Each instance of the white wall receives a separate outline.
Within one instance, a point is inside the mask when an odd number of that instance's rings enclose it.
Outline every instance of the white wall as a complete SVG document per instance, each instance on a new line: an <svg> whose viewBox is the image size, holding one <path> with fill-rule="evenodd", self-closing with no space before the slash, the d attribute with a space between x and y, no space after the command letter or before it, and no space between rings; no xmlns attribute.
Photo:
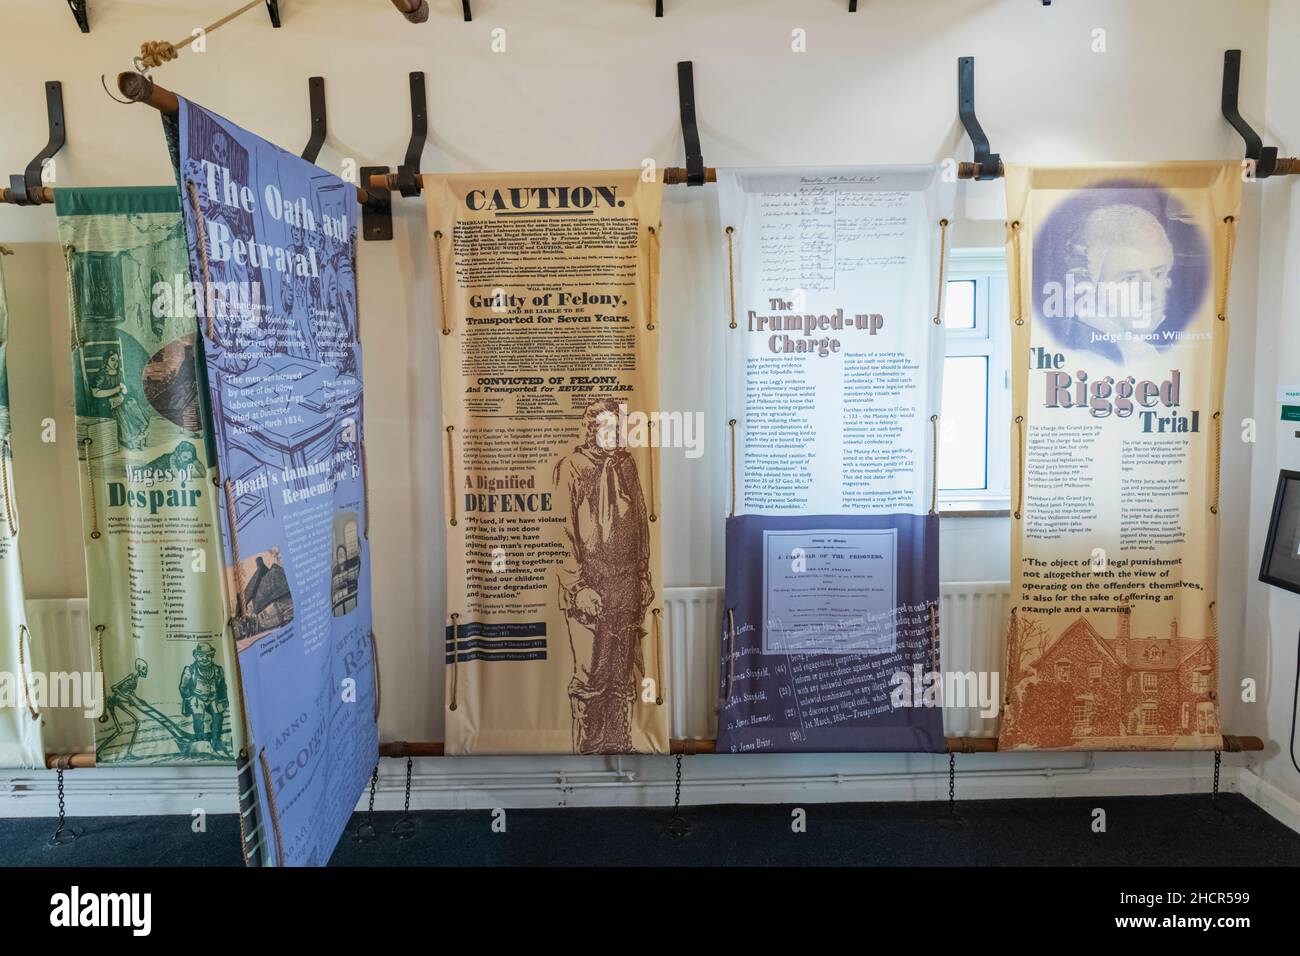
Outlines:
<svg viewBox="0 0 1300 956"><path fill-rule="evenodd" d="M1275 786L1293 799L1300 798L1300 776L1288 753L1300 643L1300 595L1259 583L1258 574L1279 469L1300 469L1300 430L1295 422L1280 422L1278 387L1300 383L1300 220L1300 177L1289 177L1264 184L1266 200L1260 220L1259 305L1252 402L1247 413L1258 422L1258 441L1253 449L1249 541L1239 579L1248 599L1248 611L1242 632L1243 659L1239 677L1253 677L1260 687L1258 704L1238 706L1249 732L1266 737L1268 746L1258 770L1270 793ZM1300 143L1300 106L1296 105L1300 82L1300 62L1295 58L1294 41L1300 34L1300 0L1273 3L1269 23L1268 91L1265 112L1266 142L1287 144L1285 155L1294 156ZM1241 696L1225 673L1220 680L1225 697ZM1231 587L1234 579L1225 573L1224 586Z"/></svg>
<svg viewBox="0 0 1300 956"><path fill-rule="evenodd" d="M693 59L705 159L710 165L904 163L970 157L956 114L956 58L977 56L977 108L995 149L1009 161L1082 162L1240 156L1242 143L1218 114L1223 49L1244 50L1242 105L1247 116L1262 124L1268 80L1270 134L1300 146L1294 119L1296 0L1100 0L1043 7L1035 0L868 0L851 16L844 0L675 0L660 21L647 0L474 0L475 23L462 23L454 0L433 0L430 23L410 26L385 0L285 0L280 31L256 10L211 35L206 54L188 52L155 73L158 82L295 151L308 137L306 78L325 75L331 135L319 162L398 163L408 139L407 70L427 72L430 132L423 168L448 171L634 167L645 157L681 164L674 63ZM395 242L360 244L360 291L366 366L376 630L382 648L385 739L440 740L443 700L436 637L444 617L439 385L423 203L396 198ZM58 185L166 184L172 176L155 112L109 101L99 77L126 68L142 39L177 39L226 12L236 0L91 0L92 33L79 35L64 5L43 0L8 0L0 34L0 173L18 172L46 138L41 82L63 81L69 142L58 158ZM724 284L713 189L669 188L664 211L662 396L666 408L705 412L712 442L701 459L664 454L665 574L668 586L720 584L723 571L722 341ZM72 435L63 296L52 209L0 208L0 241L19 250L5 264L18 291L11 332L15 423L53 416ZM1295 281L1281 291L1282 246L1271 247L1265 276L1258 271L1260 195L1270 196L1264 231L1288 239L1291 264L1300 241L1283 208L1288 183L1249 185L1233 290L1227 421L1264 413L1265 373L1298 352L1276 348L1284 302L1297 308ZM1262 671L1265 638L1293 630L1297 599L1252 588L1251 628L1241 571L1257 563L1267 447L1252 448L1225 444L1223 474L1222 687L1234 689L1244 668ZM75 510L74 448L65 440L52 448L19 431L18 495L25 518L24 556L34 596L84 594ZM1008 530L1003 519L946 520L942 569L945 579L1006 579ZM1001 238L1001 183L963 184L972 220L954 224L955 245L987 245ZM901 768L898 758L770 758L749 765L713 759L736 774ZM1134 767L1199 787L1209 767L1205 755L1101 756L1098 766ZM1250 711L1225 694L1225 727L1281 733L1277 720L1290 706L1278 697ZM979 758L986 767L1037 767L1050 758L1011 755ZM654 778L670 770L664 761L624 761ZM1284 649L1272 642L1277 687L1288 674ZM1265 304L1267 339L1255 340L1256 300ZM490 52L491 30L506 30L507 53ZM806 30L807 53L791 52L793 29ZM551 766L557 761L498 761L497 767ZM1269 778L1296 791L1274 758ZM1096 28L1105 29L1106 53L1092 52Z"/></svg>

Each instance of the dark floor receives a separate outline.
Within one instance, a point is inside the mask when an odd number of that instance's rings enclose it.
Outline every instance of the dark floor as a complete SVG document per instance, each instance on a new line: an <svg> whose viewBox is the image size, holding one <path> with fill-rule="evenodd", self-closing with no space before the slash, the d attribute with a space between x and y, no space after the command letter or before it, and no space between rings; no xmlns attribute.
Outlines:
<svg viewBox="0 0 1300 956"><path fill-rule="evenodd" d="M365 814L357 814L330 862L335 866L598 865L679 866L969 866L973 865L1186 866L1300 865L1300 836L1240 795L1225 793L1214 808L1208 795L977 801L958 804L958 824L948 826L946 803L806 804L807 832L792 833L792 805L736 805L683 808L690 833L677 839L666 832L669 809L580 809L508 810L505 833L492 833L489 811L425 811L411 814L417 829L411 839L399 840L390 832L401 813L375 813L376 840L357 844L352 835ZM241 865L235 816L209 816L206 834L192 834L189 816L79 818L68 822L83 833L73 844L53 849L46 845L55 823L52 819L0 819L0 866L58 866ZM1106 812L1106 833L1092 832L1095 807Z"/></svg>

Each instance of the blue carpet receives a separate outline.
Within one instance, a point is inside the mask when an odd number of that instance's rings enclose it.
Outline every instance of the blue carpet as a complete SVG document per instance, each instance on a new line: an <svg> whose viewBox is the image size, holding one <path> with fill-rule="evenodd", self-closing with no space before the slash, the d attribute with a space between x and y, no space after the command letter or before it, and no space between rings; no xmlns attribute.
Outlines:
<svg viewBox="0 0 1300 956"><path fill-rule="evenodd" d="M575 808L506 811L506 833L493 833L489 811L425 811L410 814L417 828L412 839L399 840L390 832L401 813L375 813L376 840L357 844L351 835L366 816L358 813L330 862L335 866L1024 866L1209 866L1300 865L1300 836L1237 793L1220 795L1216 810L1208 795L978 801L959 803L957 825L946 825L946 803L806 804L807 832L791 832L791 805L732 805L683 808L690 830L684 837L668 836L669 809ZM209 816L206 833L193 834L188 816L70 818L69 823L83 835L68 847L47 848L53 819L0 819L0 866L240 866L236 817ZM1092 832L1093 809L1106 810L1106 833Z"/></svg>

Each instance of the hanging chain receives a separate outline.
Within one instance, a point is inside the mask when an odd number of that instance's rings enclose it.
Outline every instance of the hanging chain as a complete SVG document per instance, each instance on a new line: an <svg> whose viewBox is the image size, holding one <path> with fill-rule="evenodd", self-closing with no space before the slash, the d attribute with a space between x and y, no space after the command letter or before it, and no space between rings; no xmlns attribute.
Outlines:
<svg viewBox="0 0 1300 956"><path fill-rule="evenodd" d="M402 816L393 824L392 833L400 840L406 840L413 836L417 828L414 822L410 817L410 806L413 772L413 758L408 755L406 765L406 772L404 806Z"/></svg>
<svg viewBox="0 0 1300 956"><path fill-rule="evenodd" d="M948 784L948 795L949 817L955 817L955 752L950 752L949 757Z"/></svg>
<svg viewBox="0 0 1300 956"><path fill-rule="evenodd" d="M690 829L690 825L682 816L680 810L682 778L682 754L678 753L675 757L675 782L673 811L667 827L668 832L671 836L680 838L686 835Z"/></svg>
<svg viewBox="0 0 1300 956"><path fill-rule="evenodd" d="M77 839L80 834L76 830L66 827L66 813L64 779L64 771L62 766L57 766L56 770L57 776L57 792L58 818L56 828L47 845L53 847L66 845Z"/></svg>
<svg viewBox="0 0 1300 956"><path fill-rule="evenodd" d="M1214 754L1213 786L1212 795L1212 802L1217 800L1220 788L1221 752L1216 750Z"/></svg>
<svg viewBox="0 0 1300 956"><path fill-rule="evenodd" d="M376 763L370 781L368 807L365 819L357 828L354 834L354 842L364 842L374 839L378 834L373 822L374 805L379 769Z"/></svg>
<svg viewBox="0 0 1300 956"><path fill-rule="evenodd" d="M404 815L409 815L413 768L413 759L408 756L406 767L405 795L404 800Z"/></svg>
<svg viewBox="0 0 1300 956"><path fill-rule="evenodd" d="M673 819L681 818L681 753L677 754L677 782L672 792L672 813Z"/></svg>

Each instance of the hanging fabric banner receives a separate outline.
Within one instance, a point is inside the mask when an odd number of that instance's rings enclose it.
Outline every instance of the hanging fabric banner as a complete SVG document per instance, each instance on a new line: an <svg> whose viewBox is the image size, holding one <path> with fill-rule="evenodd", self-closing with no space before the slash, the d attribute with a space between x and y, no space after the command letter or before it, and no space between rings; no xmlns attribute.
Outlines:
<svg viewBox="0 0 1300 956"><path fill-rule="evenodd" d="M719 170L718 178L728 289L726 453L730 478L718 741L718 752L944 751L938 616L938 535L936 461L944 347L940 308L943 264L953 188L933 165L850 169Z"/></svg>
<svg viewBox="0 0 1300 956"><path fill-rule="evenodd" d="M0 499L0 588L3 592L0 608L0 768L44 768L45 760L42 743L40 685L33 666L31 634L26 623L25 599L18 543L17 507L13 494L11 430L7 373L8 313L4 281L3 259L8 250L0 249Z"/></svg>
<svg viewBox="0 0 1300 956"><path fill-rule="evenodd" d="M442 299L440 349L448 534L446 660L448 754L568 752L590 754L668 751L656 445L663 437L658 408L657 288L661 181L643 182L640 171L424 176L432 250Z"/></svg>
<svg viewBox="0 0 1300 956"><path fill-rule="evenodd" d="M378 670L371 624L370 557L365 489L361 349L358 334L355 257L358 208L356 187L183 99L177 116L163 118L177 169L197 305L197 331L204 362L220 482L220 530L247 725L246 757L254 764L262 830L245 841L260 847L260 861L272 865L325 865L378 761Z"/></svg>
<svg viewBox="0 0 1300 956"><path fill-rule="evenodd" d="M1227 300L1242 183L1239 163L1215 163L1054 168L1007 166L1009 284L1012 298L1013 372L1012 600L1000 749L1220 749L1216 616L1220 445L1228 337Z"/></svg>
<svg viewBox="0 0 1300 956"><path fill-rule="evenodd" d="M232 763L240 733L238 707L232 706L233 648L228 637L216 527L217 497L206 439L184 234L176 192L172 187L56 190L56 210L67 269L77 452L87 576L91 651L106 694L95 727L97 763Z"/></svg>

